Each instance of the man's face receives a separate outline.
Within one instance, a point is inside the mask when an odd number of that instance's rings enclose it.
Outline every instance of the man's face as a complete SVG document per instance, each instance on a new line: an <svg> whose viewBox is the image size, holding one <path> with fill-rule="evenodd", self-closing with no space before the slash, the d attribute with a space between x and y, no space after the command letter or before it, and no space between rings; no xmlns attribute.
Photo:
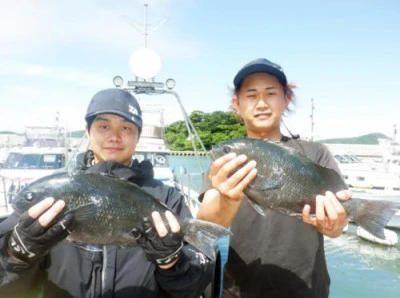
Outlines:
<svg viewBox="0 0 400 298"><path fill-rule="evenodd" d="M135 151L138 140L138 127L131 122L120 116L112 114L99 114L93 121L90 128L90 132L87 132L89 137L91 149L94 151L94 157L96 162L101 161L113 160L127 166L130 164L132 156Z"/></svg>
<svg viewBox="0 0 400 298"><path fill-rule="evenodd" d="M282 85L279 82L274 76L263 73L256 73L249 76L244 79L241 88L238 93L233 99L233 107L240 115L243 119L247 129L249 137L259 137L266 133L268 134L280 132L280 123L281 117L288 105L290 101L285 95Z"/></svg>

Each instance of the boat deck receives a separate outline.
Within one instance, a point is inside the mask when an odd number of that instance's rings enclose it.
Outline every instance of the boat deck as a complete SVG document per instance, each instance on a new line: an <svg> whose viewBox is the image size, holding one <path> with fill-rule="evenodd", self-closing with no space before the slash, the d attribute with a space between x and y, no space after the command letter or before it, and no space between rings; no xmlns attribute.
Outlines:
<svg viewBox="0 0 400 298"><path fill-rule="evenodd" d="M7 209L5 206L0 206L0 222L6 218L9 214L10 214L12 213L8 210Z"/></svg>

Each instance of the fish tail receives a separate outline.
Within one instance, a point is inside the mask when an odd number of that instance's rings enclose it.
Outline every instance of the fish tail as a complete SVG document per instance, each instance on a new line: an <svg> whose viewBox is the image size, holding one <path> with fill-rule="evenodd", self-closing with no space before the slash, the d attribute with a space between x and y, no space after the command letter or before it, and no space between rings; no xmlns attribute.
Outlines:
<svg viewBox="0 0 400 298"><path fill-rule="evenodd" d="M185 220L182 226L184 234L184 240L198 249L203 253L209 258L214 261L216 258L216 252L217 242L219 238L226 236L232 233L226 228L220 225L207 221L196 219L191 218Z"/></svg>
<svg viewBox="0 0 400 298"><path fill-rule="evenodd" d="M384 228L390 220L393 215L398 211L394 202L382 200L372 200L353 198L343 203L344 206L348 215L349 219L353 221L376 237L385 240Z"/></svg>

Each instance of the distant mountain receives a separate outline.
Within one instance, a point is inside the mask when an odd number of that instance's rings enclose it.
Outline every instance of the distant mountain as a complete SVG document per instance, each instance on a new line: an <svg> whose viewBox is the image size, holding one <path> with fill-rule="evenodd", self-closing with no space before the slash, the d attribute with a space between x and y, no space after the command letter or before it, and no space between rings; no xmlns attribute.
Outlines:
<svg viewBox="0 0 400 298"><path fill-rule="evenodd" d="M81 130L77 131L71 131L70 134L71 137L78 138L82 137L85 133L85 130ZM0 135L4 134L9 135L23 135L23 133L19 133L11 131L0 131Z"/></svg>
<svg viewBox="0 0 400 298"><path fill-rule="evenodd" d="M11 134L20 135L22 134L14 132L12 131L0 131L0 134L5 134L10 135Z"/></svg>
<svg viewBox="0 0 400 298"><path fill-rule="evenodd" d="M379 139L392 139L381 133L372 133L370 134L369 134L357 137L349 138L338 138L332 139L318 140L317 142L323 143L338 144L363 144L374 145L379 144ZM85 130L81 130L79 131L73 131L70 133L72 138L73 137L78 138L83 137Z"/></svg>
<svg viewBox="0 0 400 298"><path fill-rule="evenodd" d="M332 139L318 140L317 142L321 143L334 144L358 144L375 145L379 144L379 139L392 139L387 136L381 133L372 133L370 134L369 134L357 137L349 138L338 138Z"/></svg>
<svg viewBox="0 0 400 298"><path fill-rule="evenodd" d="M320 143L335 144L360 144L375 145L379 144L379 139L388 139L390 140L391 138L381 133L373 133L369 134L357 137L349 138L340 138L328 139L318 140L316 141ZM85 130L81 130L77 131L72 131L70 132L70 136L74 138L81 138L85 134ZM0 135L3 134L9 134L22 135L22 134L10 131L0 131Z"/></svg>
<svg viewBox="0 0 400 298"><path fill-rule="evenodd" d="M73 138L82 138L85 133L85 131L83 130L75 130L77 131L72 131L70 132L70 136ZM1 132L0 130L0 135L15 135L22 136L23 134L24 133L20 133L8 130L2 130Z"/></svg>
<svg viewBox="0 0 400 298"><path fill-rule="evenodd" d="M85 132L85 130L80 130L78 131L72 131L70 132L70 136L74 138L80 138L84 136Z"/></svg>

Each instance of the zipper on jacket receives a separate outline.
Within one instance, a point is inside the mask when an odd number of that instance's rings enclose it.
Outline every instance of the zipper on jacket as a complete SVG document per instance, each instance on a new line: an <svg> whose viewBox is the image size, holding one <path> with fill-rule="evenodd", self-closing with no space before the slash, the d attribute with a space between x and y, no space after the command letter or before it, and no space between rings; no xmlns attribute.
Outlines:
<svg viewBox="0 0 400 298"><path fill-rule="evenodd" d="M106 281L107 259L108 261L107 254L107 246L104 245L103 248L103 260L102 265L101 282L101 290L100 297L104 297L104 293L106 293Z"/></svg>

